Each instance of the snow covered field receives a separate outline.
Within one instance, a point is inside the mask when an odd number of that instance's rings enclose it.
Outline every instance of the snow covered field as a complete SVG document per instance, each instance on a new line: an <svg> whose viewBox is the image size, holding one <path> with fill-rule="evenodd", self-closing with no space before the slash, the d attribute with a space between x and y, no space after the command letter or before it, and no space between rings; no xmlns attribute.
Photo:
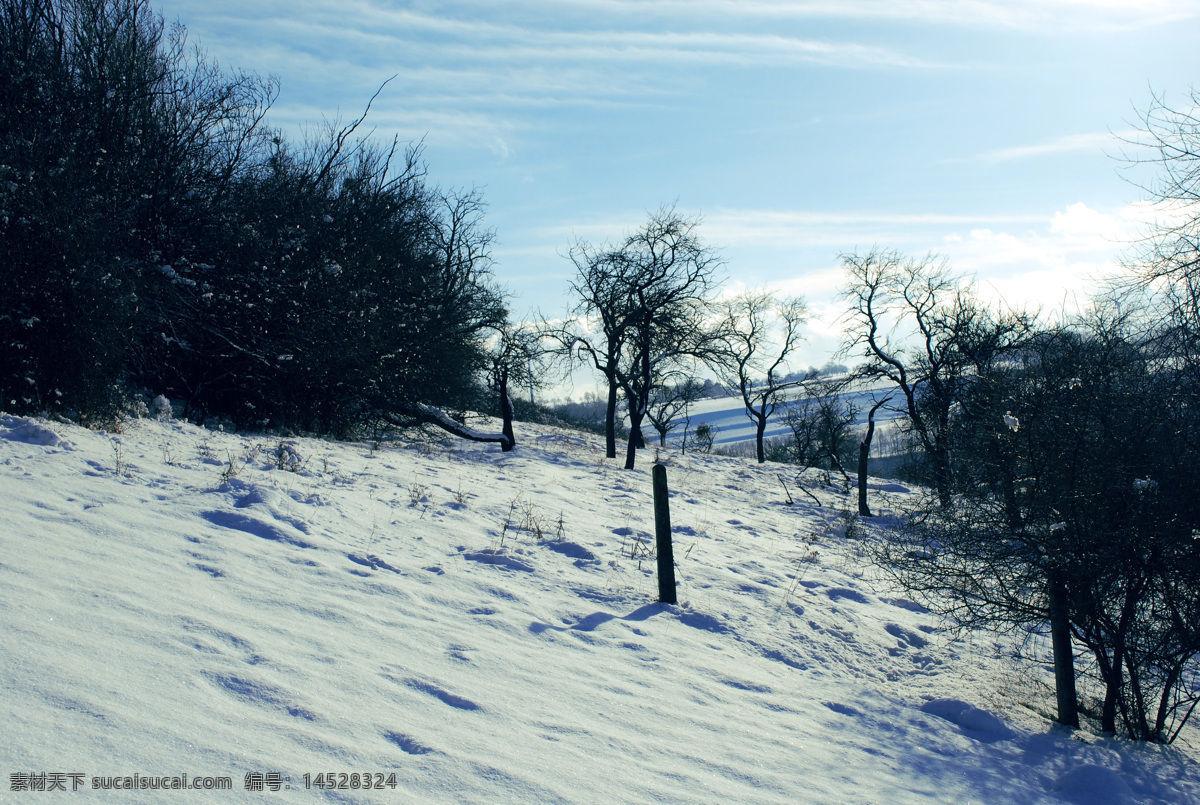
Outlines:
<svg viewBox="0 0 1200 805"><path fill-rule="evenodd" d="M685 421L690 435L704 422L717 429L714 441L715 445L728 445L741 442L752 442L755 438L755 426L748 417L741 396L703 398L690 406L690 419ZM851 402L855 407L854 430L865 431L868 411L878 395L887 391L878 385L873 389L862 389L841 393L842 398ZM768 422L764 437L768 439L789 435L791 431L785 422L786 404L781 404ZM894 407L884 407L876 414L876 422L882 430L896 420L897 415ZM685 418L675 417L676 429L669 434L668 445L677 447L684 429ZM644 424L643 433L648 443L658 444L658 434L650 424ZM628 419L624 422L628 428Z"/></svg>
<svg viewBox="0 0 1200 805"><path fill-rule="evenodd" d="M1200 801L1196 730L1167 749L1057 730L1044 715L1052 705L1047 672L1001 658L1006 642L989 634L952 642L929 614L878 580L847 530L842 493L809 485L821 506L793 488L788 506L774 468L715 456L667 454L680 605L656 604L649 449L634 472L604 459L598 437L520 425L514 453L453 441L403 439L380 446L297 439L225 434L178 422L138 421L118 436L0 415L0 763L6 775L0 801L218 802L1183 803ZM93 779L136 775L229 777L229 791L92 790ZM18 793L15 789L74 773L79 793ZM909 491L881 482L872 506L885 511ZM305 781L333 773L338 790L305 789ZM385 786L365 792L353 772Z"/></svg>

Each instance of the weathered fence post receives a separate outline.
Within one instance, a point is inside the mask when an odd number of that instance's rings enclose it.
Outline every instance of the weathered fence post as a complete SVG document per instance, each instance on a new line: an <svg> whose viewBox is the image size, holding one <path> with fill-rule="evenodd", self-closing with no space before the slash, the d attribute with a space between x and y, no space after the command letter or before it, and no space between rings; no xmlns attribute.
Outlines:
<svg viewBox="0 0 1200 805"><path fill-rule="evenodd" d="M674 604L677 602L672 543L666 468L663 464L655 464L652 470L654 497L659 593L659 602Z"/></svg>

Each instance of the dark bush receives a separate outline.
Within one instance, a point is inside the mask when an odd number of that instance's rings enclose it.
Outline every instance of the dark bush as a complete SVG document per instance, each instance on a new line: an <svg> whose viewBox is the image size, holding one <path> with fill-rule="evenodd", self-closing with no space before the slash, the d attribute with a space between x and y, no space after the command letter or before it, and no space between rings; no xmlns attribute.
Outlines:
<svg viewBox="0 0 1200 805"><path fill-rule="evenodd" d="M505 318L502 300L490 283L487 247L492 235L479 226L483 204L475 193L446 196L427 186L417 149L379 146L355 135L362 117L296 149L262 123L276 88L258 77L223 73L198 50L188 48L182 25L167 29L145 0L0 0L0 260L0 406L19 412L60 412L86 418L111 417L127 397L148 389L183 401L185 416L224 416L241 425L273 426L347 435L365 422L415 403L452 406L473 396L484 363L480 332Z"/></svg>

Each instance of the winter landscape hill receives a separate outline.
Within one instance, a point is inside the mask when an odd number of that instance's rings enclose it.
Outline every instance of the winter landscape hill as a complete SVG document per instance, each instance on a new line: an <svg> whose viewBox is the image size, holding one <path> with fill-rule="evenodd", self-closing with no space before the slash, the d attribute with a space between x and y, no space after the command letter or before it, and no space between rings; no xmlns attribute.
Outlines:
<svg viewBox="0 0 1200 805"><path fill-rule="evenodd" d="M213 802L1187 803L1200 801L1199 737L1193 726L1170 748L1055 728L1046 668L1011 658L1018 639L981 633L956 639L869 566L862 545L914 491L890 482L873 482L874 523L849 517L844 491L797 478L793 469L713 456L667 452L680 604L656 604L649 448L633 472L605 458L597 436L523 425L514 452L413 434L377 445L210 431L181 421L133 420L117 435L0 414L0 759L7 774L2 801ZM112 790L136 774L136 780L230 778L230 790ZM58 783L77 794L18 793ZM1049 647L1033 637L1023 647L1049 660Z"/></svg>
<svg viewBox="0 0 1200 805"><path fill-rule="evenodd" d="M703 398L689 406L687 414L672 418L673 428L668 437L668 446L679 447L685 428L690 435L703 423L714 429L714 445L727 446L742 443L754 443L756 427L748 416L741 397L732 391L722 395ZM840 390L839 395L840 401L853 407L853 428L860 433L866 429L867 412L876 400L885 395L887 390L877 385L869 387ZM788 407L795 401L784 396L769 419L763 436L766 440L789 436L791 432L786 420ZM879 409L875 419L881 431L898 421L899 402ZM645 425L642 430L648 443L658 444L658 435L651 425Z"/></svg>

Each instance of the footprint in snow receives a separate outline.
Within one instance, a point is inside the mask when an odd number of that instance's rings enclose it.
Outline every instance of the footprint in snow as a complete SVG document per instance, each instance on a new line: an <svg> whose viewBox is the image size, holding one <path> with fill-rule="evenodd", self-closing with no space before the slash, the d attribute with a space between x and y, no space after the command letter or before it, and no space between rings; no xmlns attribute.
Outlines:
<svg viewBox="0 0 1200 805"><path fill-rule="evenodd" d="M562 554L567 557L579 560L592 561L596 560L596 556L589 550L580 544L568 541L562 541L554 542L546 541L541 543L550 550Z"/></svg>
<svg viewBox="0 0 1200 805"><path fill-rule="evenodd" d="M857 717L862 716L862 712L849 705L835 702L823 702L822 704L833 712L848 716Z"/></svg>
<svg viewBox="0 0 1200 805"><path fill-rule="evenodd" d="M726 686L745 691L760 693L771 693L772 689L769 687L731 678L719 678L719 681Z"/></svg>
<svg viewBox="0 0 1200 805"><path fill-rule="evenodd" d="M281 525L263 520L238 512L216 510L199 513L201 517L214 525L233 530L241 531L267 540L282 542L301 548L311 549L317 547L292 534Z"/></svg>
<svg viewBox="0 0 1200 805"><path fill-rule="evenodd" d="M254 653L251 644L247 641L230 633L191 618L183 617L182 622L182 628L189 633L200 634L217 640L242 653ZM196 648L207 650L211 653L220 653L219 650L209 649L199 644L195 644Z"/></svg>
<svg viewBox="0 0 1200 805"><path fill-rule="evenodd" d="M272 686L255 681L247 677L230 674L221 674L209 673L205 676L218 687L242 700L257 705L285 711L288 715L310 721L314 721L318 718L310 711L288 701L283 691Z"/></svg>
<svg viewBox="0 0 1200 805"><path fill-rule="evenodd" d="M863 594L853 589L840 587L832 587L824 591L830 599L835 601L842 600L847 600L862 604L869 604L869 599Z"/></svg>
<svg viewBox="0 0 1200 805"><path fill-rule="evenodd" d="M910 611L920 613L927 613L929 610L918 603L902 598L880 598L882 602Z"/></svg>
<svg viewBox="0 0 1200 805"><path fill-rule="evenodd" d="M347 554L347 558L352 562L361 566L376 570L387 570L397 574L401 574L400 570L392 566L385 561L373 554L369 554L364 557L357 554Z"/></svg>
<svg viewBox="0 0 1200 805"><path fill-rule="evenodd" d="M928 645L929 641L916 633L897 624L893 623L887 623L884 628L887 632L907 646L920 649Z"/></svg>
<svg viewBox="0 0 1200 805"><path fill-rule="evenodd" d="M468 614L482 616L488 616L496 614L499 611L494 608L484 606L486 607L478 607L468 610Z"/></svg>
<svg viewBox="0 0 1200 805"><path fill-rule="evenodd" d="M482 710L481 706L466 698L451 693L433 684L414 679L408 679L403 682L414 689L432 696L447 705L465 711L473 711Z"/></svg>
<svg viewBox="0 0 1200 805"><path fill-rule="evenodd" d="M679 614L679 621L685 625L695 628L719 634L731 633L731 629L715 617L704 613L696 612L684 611Z"/></svg>
<svg viewBox="0 0 1200 805"><path fill-rule="evenodd" d="M507 554L493 549L484 549L480 551L462 553L463 558L472 561L495 566L505 570L511 570L523 572L533 572L534 568L530 565Z"/></svg>
<svg viewBox="0 0 1200 805"><path fill-rule="evenodd" d="M794 669L803 671L808 669L807 663L797 660L778 650L768 649L761 652L762 656L767 659L779 662Z"/></svg>
<svg viewBox="0 0 1200 805"><path fill-rule="evenodd" d="M411 737L401 733L390 731L384 731L381 736L386 740L395 745L408 754L413 755L418 755L432 753L434 750Z"/></svg>

